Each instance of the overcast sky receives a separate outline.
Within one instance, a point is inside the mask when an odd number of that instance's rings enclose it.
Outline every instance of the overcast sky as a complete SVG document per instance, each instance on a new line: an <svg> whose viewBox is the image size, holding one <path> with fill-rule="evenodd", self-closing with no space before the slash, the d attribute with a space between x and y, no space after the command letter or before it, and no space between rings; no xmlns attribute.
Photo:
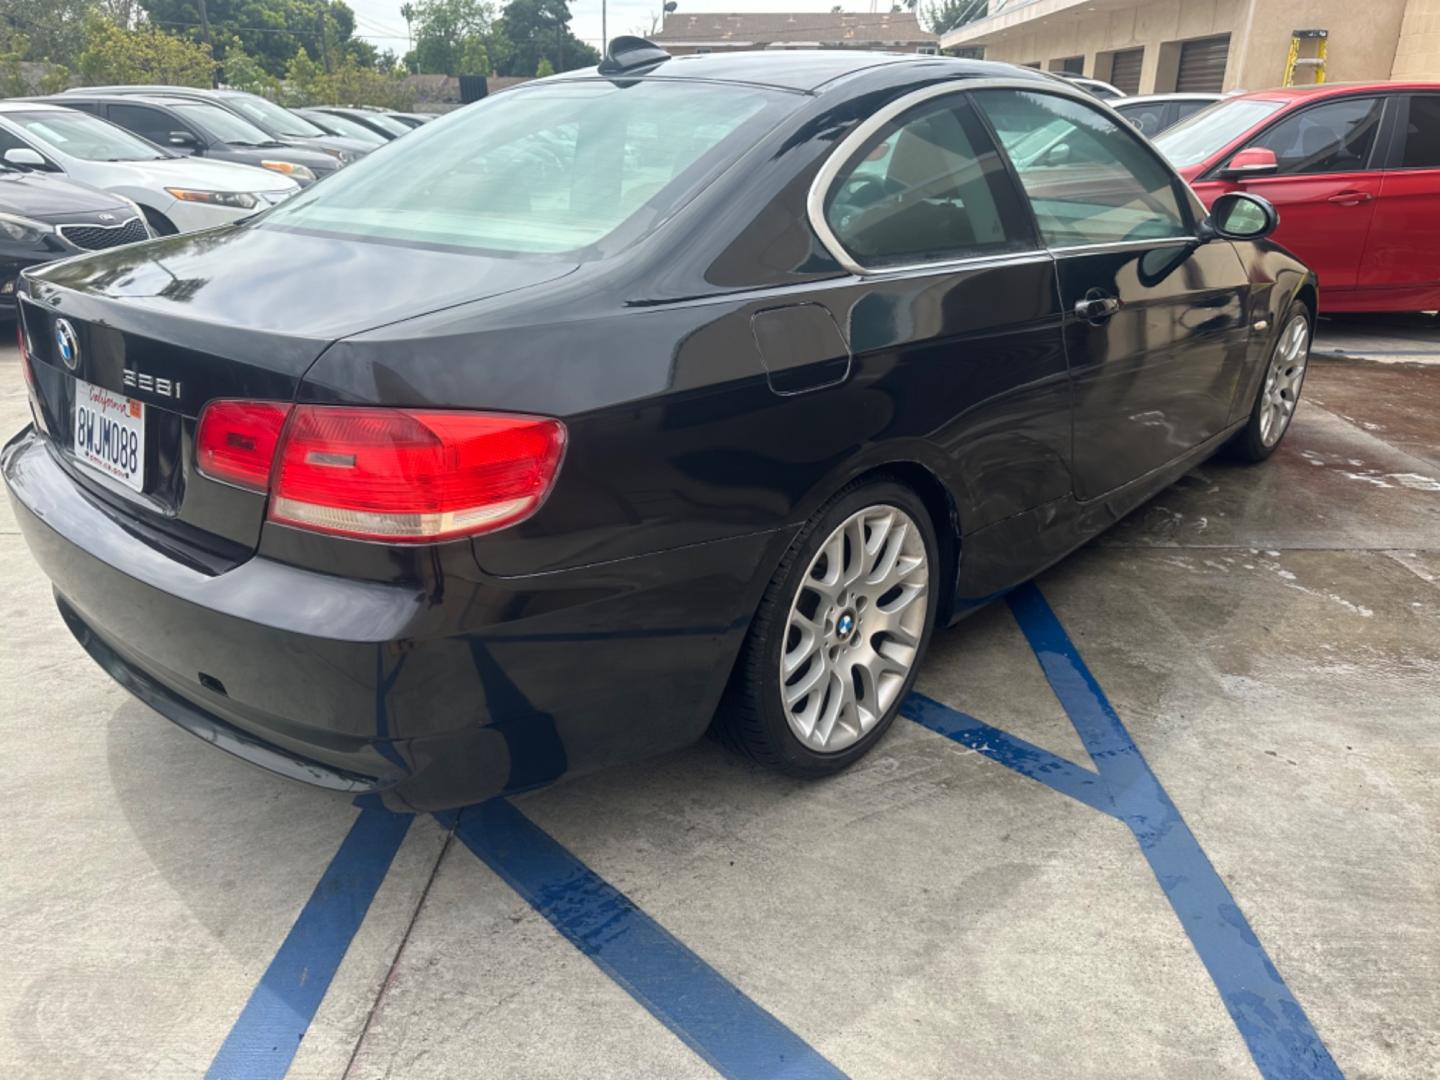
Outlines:
<svg viewBox="0 0 1440 1080"><path fill-rule="evenodd" d="M358 36L365 37L380 48L390 48L402 55L407 48L405 23L399 12L403 0L346 0L356 15ZM692 13L707 12L759 11L828 12L836 0L679 0L679 11ZM649 27L651 16L658 13L662 0L609 0L607 7L607 30L611 38L625 33L646 32ZM576 36L599 49L602 45L601 0L571 0L572 29ZM841 0L846 11L863 13L872 10L868 0ZM882 10L889 10L889 0L883 0Z"/></svg>

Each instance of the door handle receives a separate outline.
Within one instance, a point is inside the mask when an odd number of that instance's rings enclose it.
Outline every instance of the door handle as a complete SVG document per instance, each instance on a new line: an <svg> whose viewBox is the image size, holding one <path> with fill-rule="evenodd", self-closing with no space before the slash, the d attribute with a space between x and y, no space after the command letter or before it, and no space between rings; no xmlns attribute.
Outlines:
<svg viewBox="0 0 1440 1080"><path fill-rule="evenodd" d="M1333 204L1344 206L1354 206L1372 201L1374 197L1373 193L1362 191L1346 191L1330 197L1328 201Z"/></svg>
<svg viewBox="0 0 1440 1080"><path fill-rule="evenodd" d="M1100 322L1114 315L1121 308L1121 301L1115 297L1100 294L1098 290L1093 289L1075 304L1075 313L1080 317L1091 322Z"/></svg>

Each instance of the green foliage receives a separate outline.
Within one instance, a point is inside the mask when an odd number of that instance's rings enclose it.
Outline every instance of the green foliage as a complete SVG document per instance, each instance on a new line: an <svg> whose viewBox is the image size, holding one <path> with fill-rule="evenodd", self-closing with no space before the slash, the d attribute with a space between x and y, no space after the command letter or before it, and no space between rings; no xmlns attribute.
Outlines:
<svg viewBox="0 0 1440 1080"><path fill-rule="evenodd" d="M549 59L555 71L562 72L597 64L601 58L595 49L578 40L569 30L570 14L567 0L510 0L496 26L496 38L503 38L506 46L503 56L494 57L498 74L505 75L527 76L536 71L542 58Z"/></svg>
<svg viewBox="0 0 1440 1080"><path fill-rule="evenodd" d="M71 75L69 69L63 65L51 64L40 78L38 85L38 89L41 94L54 94L62 92L71 85Z"/></svg>
<svg viewBox="0 0 1440 1080"><path fill-rule="evenodd" d="M488 74L491 59L488 45L493 23L493 7L482 0L418 0L413 9L415 40L414 57L419 73L452 75L467 74ZM481 70L471 69L477 63L484 64Z"/></svg>
<svg viewBox="0 0 1440 1080"><path fill-rule="evenodd" d="M936 34L943 34L958 27L985 17L988 10L988 0L935 0L924 7L924 20L930 31Z"/></svg>
<svg viewBox="0 0 1440 1080"><path fill-rule="evenodd" d="M535 73L537 78L544 78L555 74L555 70L549 59L542 57L538 65Z"/></svg>
<svg viewBox="0 0 1440 1080"><path fill-rule="evenodd" d="M290 59L301 49L316 61L337 63L347 55L361 63L373 58L373 47L354 38L355 18L352 9L342 0L204 0L211 36L218 57L223 63L231 41L237 41L243 50L272 76L283 76ZM199 0L137 0L151 20L169 32L204 40Z"/></svg>
<svg viewBox="0 0 1440 1080"><path fill-rule="evenodd" d="M24 47L18 59L66 64L74 62L84 47L88 19L101 13L100 0L3 0L0 4L0 32L6 31L24 40Z"/></svg>
<svg viewBox="0 0 1440 1080"><path fill-rule="evenodd" d="M78 59L79 76L84 84L156 83L211 87L216 66L209 46L171 35L152 25L144 24L132 30L100 16L93 16L86 26L86 44Z"/></svg>
<svg viewBox="0 0 1440 1080"><path fill-rule="evenodd" d="M272 98L278 97L281 87L280 80L264 68L255 58L250 56L237 39L232 38L226 45L220 78L226 86Z"/></svg>
<svg viewBox="0 0 1440 1080"><path fill-rule="evenodd" d="M281 97L286 104L297 106L311 104L347 105L372 105L409 111L414 108L415 90L393 71L382 71L359 65L347 56L328 73L321 64L313 60L301 49L289 63Z"/></svg>

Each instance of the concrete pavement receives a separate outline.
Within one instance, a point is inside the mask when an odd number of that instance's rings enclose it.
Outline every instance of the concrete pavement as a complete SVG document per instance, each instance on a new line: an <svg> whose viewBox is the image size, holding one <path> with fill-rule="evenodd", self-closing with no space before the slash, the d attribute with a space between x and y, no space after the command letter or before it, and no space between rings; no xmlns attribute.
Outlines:
<svg viewBox="0 0 1440 1080"><path fill-rule="evenodd" d="M1041 589L1295 998L1346 1076L1406 1079L1440 1074L1440 788L1440 428L1440 369L1315 361L1295 428L1274 460L1256 468L1209 462L1041 579ZM766 773L708 743L515 799L525 816L833 1066L851 1077L1255 1077L1258 1069L1210 973L1130 832L1120 822L907 720L862 764L828 783L801 783ZM67 634L6 509L0 512L0 601L12 642L0 655L5 887L1 892L0 1066L7 1077L191 1077L204 1075L358 815L347 800L269 776L183 734L112 685ZM601 945L580 949L443 825L427 817L412 824L289 1067L290 1078L715 1076L693 1042L628 993ZM918 688L928 696L1087 769L1093 764L1011 613L1000 603L937 636ZM0 350L0 429L17 430L27 411L13 350Z"/></svg>

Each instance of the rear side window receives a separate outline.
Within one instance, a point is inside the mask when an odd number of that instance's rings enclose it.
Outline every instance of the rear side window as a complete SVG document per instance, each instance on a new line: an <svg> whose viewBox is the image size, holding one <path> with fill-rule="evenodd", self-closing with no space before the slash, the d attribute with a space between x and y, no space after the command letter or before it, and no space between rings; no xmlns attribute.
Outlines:
<svg viewBox="0 0 1440 1080"><path fill-rule="evenodd" d="M894 119L866 140L841 171L827 194L824 217L835 237L857 263L876 268L1006 252L1034 247L1022 206L1002 163L967 100L956 95L920 105Z"/></svg>
<svg viewBox="0 0 1440 1080"><path fill-rule="evenodd" d="M407 133L404 154L372 154L274 209L261 223L339 235L507 254L560 254L583 259L628 243L683 202L806 98L764 87L641 79L620 83L599 79L512 89Z"/></svg>
<svg viewBox="0 0 1440 1080"><path fill-rule="evenodd" d="M1249 147L1268 148L1276 154L1279 175L1298 175L1361 171L1367 168L1379 129L1383 103L1380 98L1356 98L1337 101L1304 109L1282 120L1250 142Z"/></svg>
<svg viewBox="0 0 1440 1080"><path fill-rule="evenodd" d="M1116 107L1122 116L1145 135L1150 136L1155 134L1167 127L1167 115L1171 107L1167 102Z"/></svg>
<svg viewBox="0 0 1440 1080"><path fill-rule="evenodd" d="M1401 162L1401 168L1440 168L1440 95L1428 96L1415 96L1410 99L1408 120Z"/></svg>
<svg viewBox="0 0 1440 1080"><path fill-rule="evenodd" d="M1055 247L1160 239L1190 234L1180 206L1175 176L1137 139L1135 133L1092 106L1067 97L1021 90L988 90L975 93L976 101L989 119L1020 178L1046 243Z"/></svg>

